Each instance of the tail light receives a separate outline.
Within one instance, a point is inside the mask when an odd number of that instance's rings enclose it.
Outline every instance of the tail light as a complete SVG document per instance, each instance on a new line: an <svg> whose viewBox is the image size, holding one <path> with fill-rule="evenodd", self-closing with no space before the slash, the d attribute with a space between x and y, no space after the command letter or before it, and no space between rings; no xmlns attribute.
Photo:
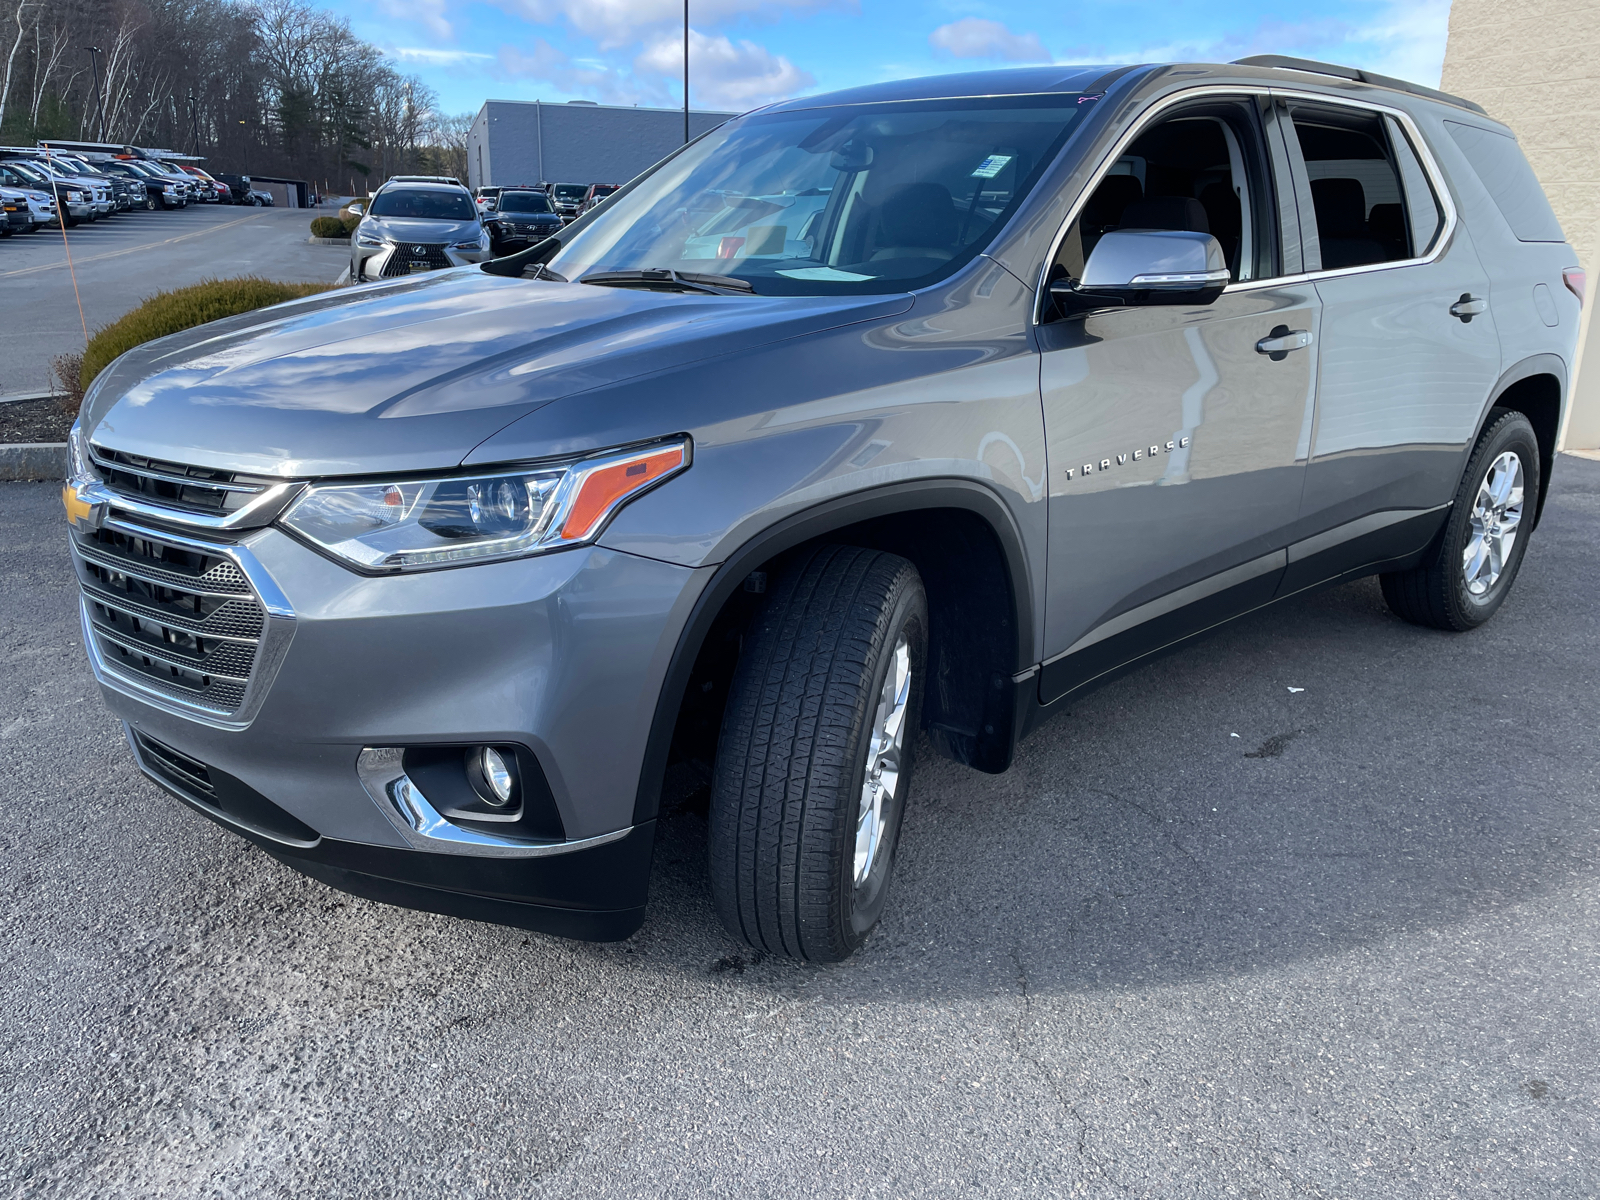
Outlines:
<svg viewBox="0 0 1600 1200"><path fill-rule="evenodd" d="M1580 267L1573 267L1563 270L1563 283L1579 300L1581 305L1584 301L1586 292L1586 271Z"/></svg>

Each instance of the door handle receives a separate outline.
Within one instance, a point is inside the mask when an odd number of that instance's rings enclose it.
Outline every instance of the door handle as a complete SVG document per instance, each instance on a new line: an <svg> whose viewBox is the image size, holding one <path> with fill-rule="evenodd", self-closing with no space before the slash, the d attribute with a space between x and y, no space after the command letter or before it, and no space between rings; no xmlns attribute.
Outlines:
<svg viewBox="0 0 1600 1200"><path fill-rule="evenodd" d="M1312 333L1307 330L1290 330L1287 326L1279 325L1273 329L1269 335L1256 343L1257 352L1268 356L1274 361L1281 361L1286 358L1289 352L1308 347L1312 342Z"/></svg>
<svg viewBox="0 0 1600 1200"><path fill-rule="evenodd" d="M1450 306L1449 313L1465 323L1470 323L1473 317L1482 314L1487 311L1487 301L1473 296L1469 293L1462 293L1458 301Z"/></svg>

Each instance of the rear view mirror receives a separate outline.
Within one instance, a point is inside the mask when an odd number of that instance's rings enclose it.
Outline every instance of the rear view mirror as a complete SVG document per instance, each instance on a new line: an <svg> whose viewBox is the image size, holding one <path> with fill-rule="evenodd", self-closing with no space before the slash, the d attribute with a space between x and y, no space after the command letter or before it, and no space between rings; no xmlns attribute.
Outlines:
<svg viewBox="0 0 1600 1200"><path fill-rule="evenodd" d="M859 139L852 138L834 151L830 159L830 165L833 170L844 172L853 172L863 170L872 165L875 154L871 145Z"/></svg>
<svg viewBox="0 0 1600 1200"><path fill-rule="evenodd" d="M1050 292L1064 313L1114 305L1178 305L1209 304L1218 297L1231 279L1219 241L1209 234L1187 231L1159 230L1113 230L1103 235L1095 246L1078 281L1063 279L1051 284Z"/></svg>

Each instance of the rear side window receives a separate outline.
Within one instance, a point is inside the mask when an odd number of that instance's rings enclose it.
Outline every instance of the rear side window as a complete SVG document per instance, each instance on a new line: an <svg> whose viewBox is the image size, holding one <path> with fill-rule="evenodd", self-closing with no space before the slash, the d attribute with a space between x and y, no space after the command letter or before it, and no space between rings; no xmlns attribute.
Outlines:
<svg viewBox="0 0 1600 1200"><path fill-rule="evenodd" d="M1518 240L1529 242L1564 242L1565 236L1542 188L1514 138L1492 131L1447 121L1446 127L1499 209Z"/></svg>
<svg viewBox="0 0 1600 1200"><path fill-rule="evenodd" d="M1409 227L1412 256L1421 257L1431 250L1444 226L1444 215L1429 179L1399 122L1387 115L1385 121L1401 178Z"/></svg>
<svg viewBox="0 0 1600 1200"><path fill-rule="evenodd" d="M1295 108L1292 119L1309 180L1322 270L1335 270L1414 258L1406 192L1402 189L1401 174L1383 118L1371 111L1315 108Z"/></svg>

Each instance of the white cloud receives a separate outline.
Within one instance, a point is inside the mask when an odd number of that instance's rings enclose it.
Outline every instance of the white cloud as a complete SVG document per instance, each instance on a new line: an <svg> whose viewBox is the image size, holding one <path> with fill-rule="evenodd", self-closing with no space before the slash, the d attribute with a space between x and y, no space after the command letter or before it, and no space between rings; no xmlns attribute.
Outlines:
<svg viewBox="0 0 1600 1200"><path fill-rule="evenodd" d="M1450 0L1393 0L1371 20L1361 24L1340 20L1318 20L1290 23L1267 19L1252 28L1207 39L1127 44L1119 47L1081 46L1067 52L1060 62L1151 62L1174 61L1224 62L1259 54L1281 54L1349 65L1435 87L1439 82L1447 36Z"/></svg>
<svg viewBox="0 0 1600 1200"><path fill-rule="evenodd" d="M442 66L461 65L474 60L490 60L495 57L489 53L416 47L395 47L388 52L391 56L404 62L414 62L432 66Z"/></svg>
<svg viewBox="0 0 1600 1200"><path fill-rule="evenodd" d="M1368 45L1371 50L1351 65L1435 87L1439 85L1448 32L1450 0L1419 0L1419 2L1395 4L1379 21L1357 30L1351 40Z"/></svg>
<svg viewBox="0 0 1600 1200"><path fill-rule="evenodd" d="M1051 58L1036 33L1016 34L999 21L969 17L935 28L929 36L929 43L934 49L958 58L1002 59L1017 62L1050 62Z"/></svg>
<svg viewBox="0 0 1600 1200"><path fill-rule="evenodd" d="M743 111L772 101L784 99L815 84L815 78L782 55L776 55L757 43L743 39L736 43L725 35L713 36L691 29L689 47L692 106ZM636 74L681 80L683 61L683 39L666 35L649 42L633 62Z"/></svg>
<svg viewBox="0 0 1600 1200"><path fill-rule="evenodd" d="M567 93L590 97L607 104L630 105L644 102L661 104L670 100L670 95L664 86L651 87L618 69L588 60L575 62L562 51L542 39L536 39L528 51L502 45L497 56L498 75L508 79L528 79L546 82Z"/></svg>
<svg viewBox="0 0 1600 1200"><path fill-rule="evenodd" d="M682 28L683 10L682 0L490 0L509 13L542 24L563 23L581 35L594 39L604 50L637 44L648 33L666 27ZM773 20L789 14L835 7L857 10L859 0L695 0L693 11L695 21L708 26L737 18ZM413 0L422 3L444 0Z"/></svg>
<svg viewBox="0 0 1600 1200"><path fill-rule="evenodd" d="M454 31L445 14L450 0L377 0L377 6L386 16L404 21L414 22L422 27L431 35L442 40L454 40Z"/></svg>

